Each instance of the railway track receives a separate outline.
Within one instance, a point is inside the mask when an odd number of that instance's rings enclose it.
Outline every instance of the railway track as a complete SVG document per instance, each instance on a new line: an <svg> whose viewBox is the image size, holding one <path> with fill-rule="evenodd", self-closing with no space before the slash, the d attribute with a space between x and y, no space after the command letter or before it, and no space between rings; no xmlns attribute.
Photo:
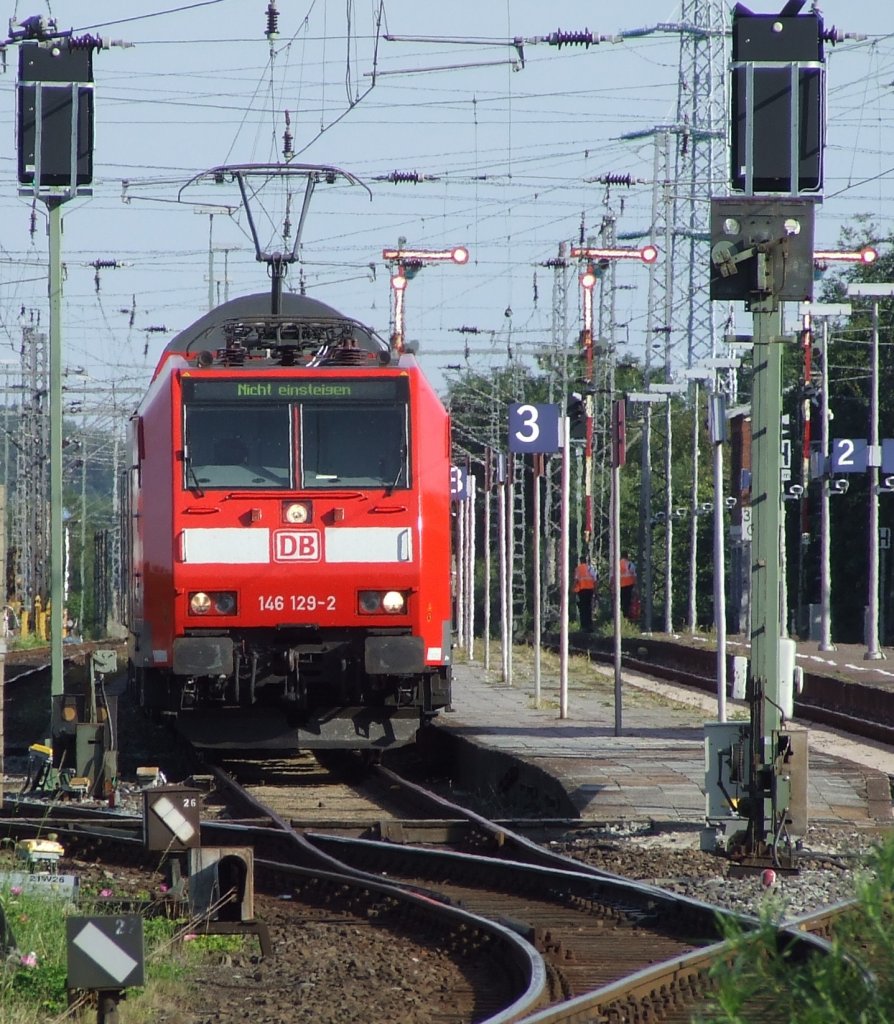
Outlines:
<svg viewBox="0 0 894 1024"><path fill-rule="evenodd" d="M709 988L708 971L724 954L717 916L734 917L724 911L584 865L547 850L502 824L491 822L384 769L374 770L375 787L389 792L389 802L399 809L405 800L415 809L427 805L440 821L467 823L460 844L477 846L478 852L402 844L392 835L389 841L336 835L310 826L301 838L336 862L370 878L385 878L506 925L522 936L543 958L546 987L538 999L549 1004L529 1019L579 1021L601 1019L592 1015L594 1007L609 1020L686 1020ZM260 814L272 809L254 793L235 784L234 791ZM781 938L806 952L824 948L822 942L803 935ZM291 815L289 795L270 816L276 821L284 810ZM500 1013L494 1020L520 1019Z"/></svg>
<svg viewBox="0 0 894 1024"><path fill-rule="evenodd" d="M384 928L392 936L389 953L410 963L423 946L443 961L441 973L447 987L425 1011L430 1021L485 1021L686 1020L709 988L709 970L725 953L717 925L717 909L577 862L544 848L503 823L492 822L379 766L364 774L327 773L311 758L240 765L240 782L220 771L202 825L202 845L250 845L254 848L257 891L286 895L298 918L289 926L313 934L328 928L326 944L341 944L349 931L353 937L345 958L352 961ZM47 813L32 819L35 830L51 825L88 852L125 846L127 858L139 858L142 849L140 819L68 806L54 819ZM797 935L780 938L804 951L822 951L822 943L805 935L802 923ZM401 842L418 830L439 845ZM429 833L417 823L434 822Z"/></svg>
<svg viewBox="0 0 894 1024"><path fill-rule="evenodd" d="M435 950L444 957L457 1005L435 1007L432 1020L476 1020L582 1021L604 1019L633 1020L647 1012L662 1020L685 1020L706 991L710 966L723 956L713 908L626 880L548 851L505 822L491 822L380 767L362 775L325 772L311 756L300 759L240 763L240 784L232 783L233 802L216 794L206 801L216 816L202 821L203 845L251 845L255 848L258 886L272 893L290 893L304 921L322 926L350 919L359 929L388 927L398 937L411 921L410 933L432 936ZM87 824L69 805L66 827L77 843L127 844L132 858L140 847L139 822L118 815ZM47 828L47 816L34 820L35 828ZM791 940L821 949L815 941ZM217 785L231 787L221 775Z"/></svg>

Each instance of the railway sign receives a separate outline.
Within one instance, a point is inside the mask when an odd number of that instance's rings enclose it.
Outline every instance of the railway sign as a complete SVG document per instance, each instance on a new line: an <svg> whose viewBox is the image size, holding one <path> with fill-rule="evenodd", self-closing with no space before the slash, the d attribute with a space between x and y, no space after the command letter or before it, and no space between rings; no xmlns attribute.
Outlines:
<svg viewBox="0 0 894 1024"><path fill-rule="evenodd" d="M894 474L894 438L884 438L881 443L882 455L881 471L883 475L890 475Z"/></svg>
<svg viewBox="0 0 894 1024"><path fill-rule="evenodd" d="M119 916L71 917L66 922L68 987L89 990L116 990L144 984L144 959L143 920L140 915L123 915Z"/></svg>
<svg viewBox="0 0 894 1024"><path fill-rule="evenodd" d="M468 470L464 467L456 465L452 465L450 471L450 483L451 499L455 501L461 501L465 500L469 497L468 474Z"/></svg>
<svg viewBox="0 0 894 1024"><path fill-rule="evenodd" d="M155 787L144 791L143 817L144 821L144 840L147 851L183 851L200 845L201 791L172 785Z"/></svg>
<svg viewBox="0 0 894 1024"><path fill-rule="evenodd" d="M837 438L832 440L831 468L833 473L856 473L865 472L868 466L868 441L864 438Z"/></svg>
<svg viewBox="0 0 894 1024"><path fill-rule="evenodd" d="M560 450L560 407L555 404L512 403L509 407L509 451L516 453L554 453Z"/></svg>

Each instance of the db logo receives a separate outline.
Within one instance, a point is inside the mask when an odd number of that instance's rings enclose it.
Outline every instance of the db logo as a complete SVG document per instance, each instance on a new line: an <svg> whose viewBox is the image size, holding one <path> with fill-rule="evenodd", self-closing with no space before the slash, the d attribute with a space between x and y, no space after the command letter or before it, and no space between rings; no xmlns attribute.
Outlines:
<svg viewBox="0 0 894 1024"><path fill-rule="evenodd" d="M276 531L273 536L274 546L274 560L280 562L307 561L321 561L321 536L319 531L313 530L303 530L301 531Z"/></svg>

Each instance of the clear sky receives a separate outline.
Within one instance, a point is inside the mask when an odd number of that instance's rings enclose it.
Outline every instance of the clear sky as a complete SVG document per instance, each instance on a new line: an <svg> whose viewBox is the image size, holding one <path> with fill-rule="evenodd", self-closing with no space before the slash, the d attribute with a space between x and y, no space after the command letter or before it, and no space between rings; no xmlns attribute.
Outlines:
<svg viewBox="0 0 894 1024"><path fill-rule="evenodd" d="M296 160L343 167L372 189L320 188L305 228L302 271L308 292L388 335L390 296L382 249L398 243L430 248L467 244L473 256L468 266L427 267L411 282L407 295L407 335L419 341L421 358L439 383L446 365L494 366L546 344L550 336L553 276L543 263L556 255L560 244L597 231L608 206L605 187L588 180L607 173L632 175L635 185L609 195L619 232L649 232L652 206L652 140L621 137L676 119L679 37L661 30L584 48L534 41L561 28L612 36L679 20L680 5L669 0L638 0L626 5L530 0L436 3L432 0L279 0L278 36L267 40L266 0L59 0L27 6L6 1L2 19L52 14L60 27L135 44L95 54L96 131L94 195L65 205L64 362L95 376L142 389L166 340L208 308L209 240L215 298L268 289L264 267L256 262L243 213L223 210L240 205L235 186L180 188L195 175L217 164L281 161L287 110ZM889 232L894 174L894 4L877 0L829 0L821 6L827 26L868 37L827 48L828 122L825 200L817 219L817 248L835 247L841 226L868 212ZM45 211L17 191L15 142L16 47L9 46L0 82L0 238L0 362L18 358L22 323L47 322ZM644 269L627 264L621 270L618 315L631 353L641 354L645 324ZM272 191L258 196L265 243L273 247L285 197ZM399 185L380 179L394 171L419 173L425 181ZM752 11L774 14L783 0L752 0ZM117 268L95 272L94 260L117 260Z"/></svg>

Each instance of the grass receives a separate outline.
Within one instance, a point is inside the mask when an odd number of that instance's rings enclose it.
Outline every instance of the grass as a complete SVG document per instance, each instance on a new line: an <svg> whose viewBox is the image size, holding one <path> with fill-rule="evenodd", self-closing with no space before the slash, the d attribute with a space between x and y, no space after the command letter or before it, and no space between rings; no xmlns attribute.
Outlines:
<svg viewBox="0 0 894 1024"><path fill-rule="evenodd" d="M614 707L614 671L612 666L593 661L588 654L568 652L568 690L586 691L600 698L607 707ZM541 649L541 709L559 708L558 700L553 698L558 691L560 672L560 660L557 653ZM624 686L624 704L628 707L656 707L679 710L692 709L689 705L649 690L639 688L634 685ZM530 686L533 682L535 651L531 645L512 645L512 676L516 685ZM501 647L499 639L490 639L490 663L492 672L499 673L501 666ZM478 637L474 652L476 665L484 662L484 640ZM454 661L467 664L466 650L458 648L454 652ZM739 709L731 709L735 718ZM531 697L531 708L535 704Z"/></svg>
<svg viewBox="0 0 894 1024"><path fill-rule="evenodd" d="M23 635L10 636L8 639L8 646L10 650L28 650L42 648L48 646L48 641L34 633Z"/></svg>
<svg viewBox="0 0 894 1024"><path fill-rule="evenodd" d="M781 910L769 902L761 916L761 928L751 934L734 925L725 924L726 937L733 944L733 956L710 971L717 985L707 1008L696 1018L702 1024L760 1024L769 1020L796 1021L800 1024L887 1024L894 1019L894 907L891 896L894 885L894 840L889 840L876 850L867 869L858 876L856 908L833 926L830 956L813 955L804 963L794 962L787 951L780 952L775 933Z"/></svg>
<svg viewBox="0 0 894 1024"><path fill-rule="evenodd" d="M62 898L23 892L19 886L0 887L0 902L17 947L0 966L0 1024L53 1024L66 1018L77 1019L77 1014L68 1014L66 919L70 916L112 915L133 910L118 903L110 889L82 892L76 905ZM207 936L184 933L187 921L167 918L161 911L160 900L153 902L148 892L139 894L148 908L144 914L145 988L130 990L118 1013L125 1024L148 1024L159 1019L160 1011L172 1005L172 992L181 991L197 968L208 959L242 949L244 938L237 936ZM10 853L0 855L0 870L17 870ZM96 1010L84 1010L90 1018Z"/></svg>

